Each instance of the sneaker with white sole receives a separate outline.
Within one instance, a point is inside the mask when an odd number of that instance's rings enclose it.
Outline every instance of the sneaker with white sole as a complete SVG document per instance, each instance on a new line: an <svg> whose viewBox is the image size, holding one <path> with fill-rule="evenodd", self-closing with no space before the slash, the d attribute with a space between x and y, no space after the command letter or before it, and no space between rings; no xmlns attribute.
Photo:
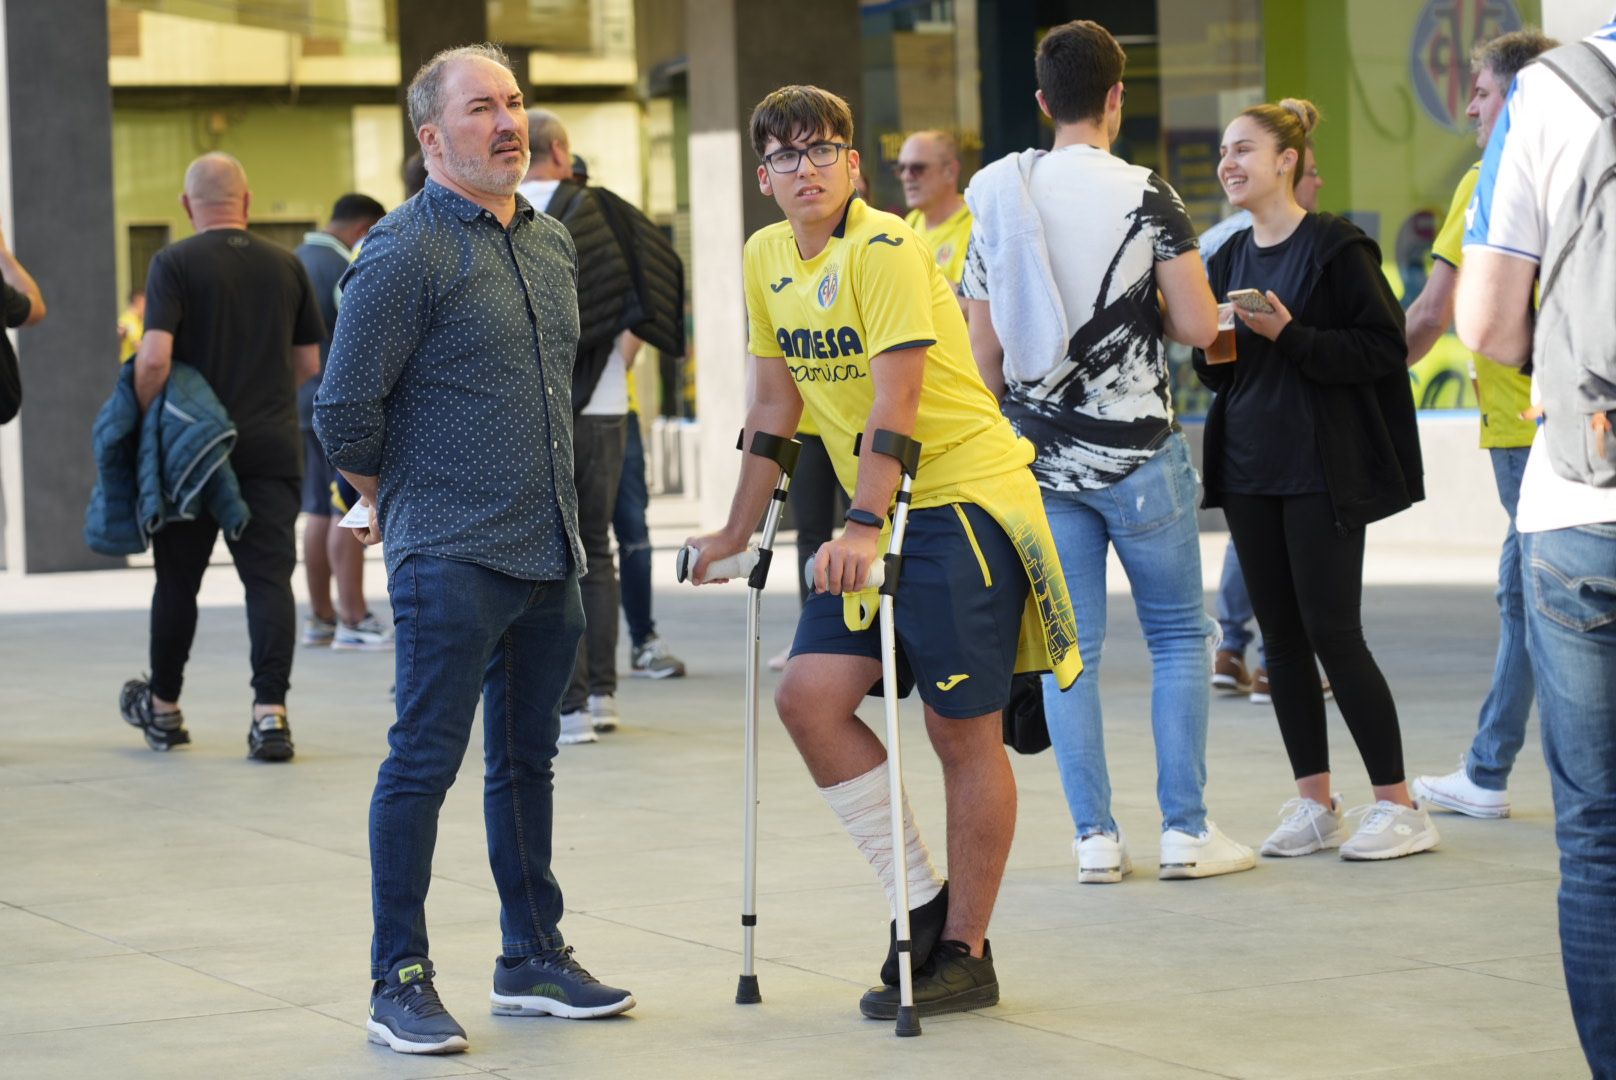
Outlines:
<svg viewBox="0 0 1616 1080"><path fill-rule="evenodd" d="M444 1054L464 1051L469 1047L465 1032L443 1005L433 984L434 972L428 959L416 957L403 960L386 978L374 984L366 1027L368 1040L401 1053L418 1054Z"/></svg>
<svg viewBox="0 0 1616 1080"><path fill-rule="evenodd" d="M494 969L491 1011L498 1016L554 1016L569 1019L592 1019L618 1015L634 1007L636 1000L630 992L601 983L577 961L571 946L539 955L520 958L498 958Z"/></svg>
<svg viewBox="0 0 1616 1080"><path fill-rule="evenodd" d="M588 697L587 708L594 731L598 733L608 733L616 730L620 720L615 695L611 694L596 695L592 694Z"/></svg>
<svg viewBox="0 0 1616 1080"><path fill-rule="evenodd" d="M1117 883L1133 869L1125 838L1119 826L1116 834L1100 832L1085 836L1073 843L1073 851L1077 861L1079 882L1087 884L1094 883Z"/></svg>
<svg viewBox="0 0 1616 1080"><path fill-rule="evenodd" d="M1490 819L1510 817L1511 807L1507 791L1498 791L1482 788L1469 778L1465 765L1465 759L1461 755L1460 766L1455 772L1443 776L1429 775L1418 776L1411 784L1413 793L1420 801L1475 818Z"/></svg>
<svg viewBox="0 0 1616 1080"><path fill-rule="evenodd" d="M1263 856L1286 857L1304 856L1322 850L1339 848L1348 836L1342 821L1339 795L1332 796L1330 805L1326 806L1312 799L1297 797L1284 803L1280 811L1282 822L1260 847Z"/></svg>
<svg viewBox="0 0 1616 1080"><path fill-rule="evenodd" d="M1424 807L1408 807L1386 800L1381 800L1375 803L1355 808L1345 816L1362 818L1361 823L1351 838L1341 845L1340 854L1343 859L1357 861L1382 860L1397 858L1433 849L1441 840Z"/></svg>
<svg viewBox="0 0 1616 1080"><path fill-rule="evenodd" d="M312 614L304 620L301 642L306 646L322 647L331 645L338 625L337 618L326 619Z"/></svg>
<svg viewBox="0 0 1616 1080"><path fill-rule="evenodd" d="M654 679L685 676L686 670L684 662L672 654L660 637L653 635L631 650L631 675Z"/></svg>
<svg viewBox="0 0 1616 1080"><path fill-rule="evenodd" d="M1228 837L1209 819L1204 831L1196 836L1180 830L1167 830L1162 833L1159 876L1161 880L1197 879L1244 871L1256 867L1256 856L1252 849Z"/></svg>
<svg viewBox="0 0 1616 1080"><path fill-rule="evenodd" d="M374 614L368 612L359 622L352 625L342 622L336 627L331 644L332 650L381 651L394 648L393 631L384 626Z"/></svg>
<svg viewBox="0 0 1616 1080"><path fill-rule="evenodd" d="M560 719L560 733L557 745L573 745L599 742L590 713L586 708L562 713Z"/></svg>

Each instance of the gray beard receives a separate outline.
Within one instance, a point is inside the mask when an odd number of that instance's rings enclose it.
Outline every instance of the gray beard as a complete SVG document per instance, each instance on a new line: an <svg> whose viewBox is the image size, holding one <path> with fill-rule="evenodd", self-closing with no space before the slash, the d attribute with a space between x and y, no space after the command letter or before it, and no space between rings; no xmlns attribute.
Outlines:
<svg viewBox="0 0 1616 1080"><path fill-rule="evenodd" d="M508 167L495 164L486 157L469 157L460 155L450 141L444 140L443 158L446 171L458 182L473 189L503 196L515 194L528 168L531 154L525 151L521 161Z"/></svg>

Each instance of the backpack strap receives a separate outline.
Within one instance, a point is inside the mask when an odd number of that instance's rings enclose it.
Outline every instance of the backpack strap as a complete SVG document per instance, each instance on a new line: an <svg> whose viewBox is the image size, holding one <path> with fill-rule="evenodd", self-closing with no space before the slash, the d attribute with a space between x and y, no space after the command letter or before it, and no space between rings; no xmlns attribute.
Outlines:
<svg viewBox="0 0 1616 1080"><path fill-rule="evenodd" d="M1587 41L1583 41L1553 50L1539 57L1538 61L1559 76L1589 107L1602 121L1616 114L1616 67L1600 48Z"/></svg>

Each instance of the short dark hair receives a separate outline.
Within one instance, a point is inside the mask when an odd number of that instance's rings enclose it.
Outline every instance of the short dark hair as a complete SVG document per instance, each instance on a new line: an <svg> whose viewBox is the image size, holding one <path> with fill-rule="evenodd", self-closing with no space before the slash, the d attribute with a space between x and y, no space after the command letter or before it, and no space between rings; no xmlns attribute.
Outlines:
<svg viewBox="0 0 1616 1080"><path fill-rule="evenodd" d="M1474 74L1485 68L1491 71L1503 91L1507 92L1517 73L1540 54L1558 46L1559 42L1534 27L1526 27L1477 44L1471 52L1471 66Z"/></svg>
<svg viewBox="0 0 1616 1080"><path fill-rule="evenodd" d="M763 98L753 110L750 121L750 137L755 152L761 158L770 139L774 139L785 145L797 139L828 134L852 145L854 130L851 109L845 100L833 93L811 85L788 85L775 90Z"/></svg>
<svg viewBox="0 0 1616 1080"><path fill-rule="evenodd" d="M337 199L333 207L330 217L333 222L370 221L378 221L387 214L386 208L378 201L370 196L359 193L348 193Z"/></svg>
<svg viewBox="0 0 1616 1080"><path fill-rule="evenodd" d="M1056 27L1048 32L1038 46L1035 62L1038 87L1055 122L1065 124L1100 118L1104 113L1106 97L1111 87L1123 79L1126 57L1119 43L1103 26L1090 20L1076 20Z"/></svg>
<svg viewBox="0 0 1616 1080"><path fill-rule="evenodd" d="M489 42L444 49L435 54L420 67L407 87L406 100L411 126L417 133L424 124L440 122L444 104L442 94L443 75L450 63L467 58L483 59L498 64L514 74L512 62L500 46Z"/></svg>

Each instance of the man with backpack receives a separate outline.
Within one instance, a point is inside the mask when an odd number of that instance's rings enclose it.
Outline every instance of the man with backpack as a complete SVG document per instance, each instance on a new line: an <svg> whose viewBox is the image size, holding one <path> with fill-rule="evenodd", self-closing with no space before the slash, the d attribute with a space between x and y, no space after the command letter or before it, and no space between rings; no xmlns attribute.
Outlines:
<svg viewBox="0 0 1616 1080"><path fill-rule="evenodd" d="M1595 1078L1616 1078L1616 909L1616 439L1610 428L1616 397L1616 215L1616 21L1586 39L1551 51L1520 72L1489 142L1469 215L1457 301L1458 334L1466 346L1503 364L1533 367L1532 404L1539 426L1522 478L1515 525L1521 536L1527 633L1554 801L1561 858L1560 930L1567 989L1581 1044ZM1533 288L1540 288L1537 313L1533 312Z"/></svg>
<svg viewBox="0 0 1616 1080"><path fill-rule="evenodd" d="M581 585L587 625L570 685L562 702L562 745L597 742L597 733L615 730L619 719L616 702L619 586L609 535L625 458L629 408L627 372L643 340L677 356L683 354L682 267L642 213L610 191L576 183L567 131L556 114L537 108L528 110L531 163L519 192L533 205L563 223L576 247L579 335L573 380L574 478L579 500L579 530L589 564Z"/></svg>

